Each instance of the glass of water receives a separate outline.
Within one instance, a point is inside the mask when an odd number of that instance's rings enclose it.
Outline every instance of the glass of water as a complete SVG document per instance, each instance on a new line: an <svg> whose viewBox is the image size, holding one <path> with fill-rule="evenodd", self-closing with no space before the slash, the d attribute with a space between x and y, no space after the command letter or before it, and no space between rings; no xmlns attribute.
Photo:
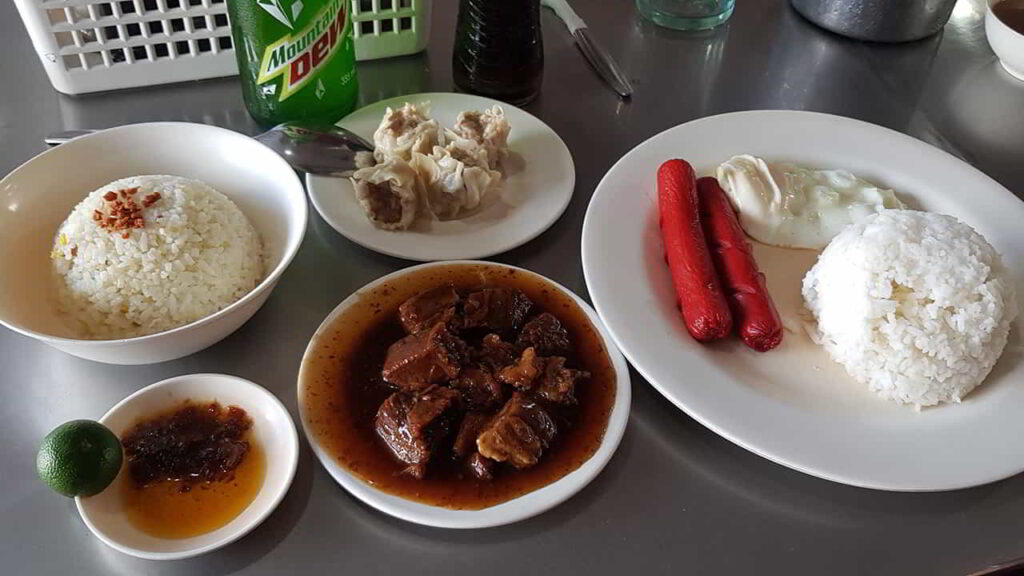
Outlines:
<svg viewBox="0 0 1024 576"><path fill-rule="evenodd" d="M735 4L735 0L636 0L637 7L642 15L657 24L666 27L681 30L698 30L709 29L724 23L732 14Z"/></svg>

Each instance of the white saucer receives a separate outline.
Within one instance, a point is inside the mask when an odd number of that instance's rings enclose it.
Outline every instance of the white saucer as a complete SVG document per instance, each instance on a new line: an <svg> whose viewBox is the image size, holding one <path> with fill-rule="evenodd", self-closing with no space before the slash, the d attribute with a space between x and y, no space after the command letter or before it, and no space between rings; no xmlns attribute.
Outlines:
<svg viewBox="0 0 1024 576"><path fill-rule="evenodd" d="M97 538L118 551L141 558L153 560L172 560L192 557L218 549L244 536L267 518L284 497L292 483L298 462L298 440L295 426L287 410L276 396L255 383L233 376L217 374L191 374L168 379L143 388L121 401L99 420L120 437L141 418L173 407L186 400L216 401L225 406L237 406L245 410L253 422L251 437L263 448L266 460L266 474L262 488L247 508L227 524L211 532L184 539L163 539L146 534L131 524L122 510L120 483L128 481L128 466L126 461L114 483L98 495L86 498L76 498L76 505L84 522Z"/></svg>
<svg viewBox="0 0 1024 576"><path fill-rule="evenodd" d="M486 196L481 207L465 217L447 222L419 218L409 231L382 231L371 224L355 198L350 181L346 178L306 175L306 182L310 198L317 211L331 227L353 242L380 253L416 261L427 261L484 258L512 249L531 240L549 228L564 211L572 197L575 181L575 168L569 150L559 136L539 119L516 107L483 97L451 93L428 93L404 96L379 102L363 108L342 119L338 124L370 140L388 106L399 107L406 102L429 103L431 116L448 128L454 124L459 112L467 110L482 110L498 104L502 107L511 126L509 144L512 155L507 165L507 176L499 190Z"/></svg>
<svg viewBox="0 0 1024 576"><path fill-rule="evenodd" d="M995 181L955 157L908 136L875 125L831 115L790 111L753 111L709 117L672 128L639 145L612 167L599 185L588 208L582 235L582 259L589 292L604 322L631 363L659 391L689 415L723 437L770 460L822 478L862 487L908 491L950 490L996 481L1024 470L1024 443L1013 440L1024 435L1024 366L1018 328L1013 329L1005 353L985 382L959 405L945 405L919 411L882 400L857 383L792 321L801 307L800 280L817 256L812 252L755 245L755 254L787 329L781 347L763 354L748 349L734 338L712 345L700 345L689 336L681 321L664 255L657 215L656 172L661 163L673 157L689 160L699 175L710 175L721 161L743 153L820 168L842 168L895 192L909 207L953 215L980 231L999 252L1017 281L1017 294L1024 294L1023 202Z"/></svg>

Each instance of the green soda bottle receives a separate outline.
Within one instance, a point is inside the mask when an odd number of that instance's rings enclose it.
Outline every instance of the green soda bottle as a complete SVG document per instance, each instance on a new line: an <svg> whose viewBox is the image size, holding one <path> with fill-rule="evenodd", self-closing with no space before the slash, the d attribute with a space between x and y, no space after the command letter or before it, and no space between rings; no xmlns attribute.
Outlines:
<svg viewBox="0 0 1024 576"><path fill-rule="evenodd" d="M227 4L244 99L248 111L257 122L267 126L293 120L302 120L333 123L354 109L358 94L351 20L347 9L349 0L229 0Z"/></svg>

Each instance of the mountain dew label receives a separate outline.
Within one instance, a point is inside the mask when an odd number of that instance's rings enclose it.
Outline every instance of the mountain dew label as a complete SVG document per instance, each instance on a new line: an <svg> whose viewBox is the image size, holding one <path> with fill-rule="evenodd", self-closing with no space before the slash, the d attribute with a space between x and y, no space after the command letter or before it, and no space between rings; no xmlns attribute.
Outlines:
<svg viewBox="0 0 1024 576"><path fill-rule="evenodd" d="M352 38L352 23L346 8L350 0L232 0L227 2L245 101L250 112L259 122L267 124L300 119L313 119L333 122L354 108L357 95L354 49Z"/></svg>
<svg viewBox="0 0 1024 576"><path fill-rule="evenodd" d="M309 82L318 70L337 52L341 45L341 40L349 35L350 21L346 16L342 0L331 0L323 7L306 27L291 34L286 35L266 48L262 57L259 76L256 82L263 84L283 75L282 89L278 96L279 100L285 100ZM262 0L261 5L269 0Z"/></svg>

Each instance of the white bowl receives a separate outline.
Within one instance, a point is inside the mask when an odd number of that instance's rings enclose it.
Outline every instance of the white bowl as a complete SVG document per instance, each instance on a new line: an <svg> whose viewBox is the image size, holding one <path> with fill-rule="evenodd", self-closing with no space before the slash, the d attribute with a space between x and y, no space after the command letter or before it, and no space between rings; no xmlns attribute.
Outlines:
<svg viewBox="0 0 1024 576"><path fill-rule="evenodd" d="M985 27L986 35L989 43L1004 69L1011 75L1019 80L1024 81L1024 35L1011 28L1003 22L993 13L992 8L999 0L987 0L986 4Z"/></svg>
<svg viewBox="0 0 1024 576"><path fill-rule="evenodd" d="M318 459L336 481L356 498L385 513L410 522L442 528L483 528L513 523L542 513L570 498L585 487L603 470L620 443L628 420L631 400L630 376L625 360L595 311L586 302L558 283L525 269L497 263L477 261L446 261L418 265L395 272L370 283L345 299L328 315L312 337L304 355L298 378L299 413L304 433ZM411 273L432 267L447 267L454 265L487 265L539 277L573 299L597 330L616 373L616 394L602 442L594 454L577 469L549 484L514 499L479 510L454 510L413 501L384 492L368 484L341 465L322 444L309 423L309 412L305 404L304 388L311 358L316 352L317 344L334 320L379 287Z"/></svg>
<svg viewBox="0 0 1024 576"><path fill-rule="evenodd" d="M121 484L129 480L127 461L113 483L98 495L86 498L76 498L76 504L83 521L96 537L111 547L126 554L152 560L170 560L196 556L224 546L242 537L262 522L276 507L285 496L294 478L298 460L298 440L295 426L287 410L276 396L255 383L233 376L217 374L195 374L176 377L147 386L122 400L99 420L120 437L141 418L172 408L189 399L199 402L217 401L225 406L237 406L245 410L252 420L251 438L262 447L266 460L266 474L262 488L248 507L225 526L202 535L181 539L164 539L148 535L131 524L123 512Z"/></svg>
<svg viewBox="0 0 1024 576"><path fill-rule="evenodd" d="M119 127L80 137L36 156L0 180L0 323L17 332L36 339L77 357L114 364L147 364L179 358L208 347L236 330L260 308L300 247L307 223L307 208L303 186L292 168L273 151L245 135L213 126L184 123L146 123ZM264 243L268 272L263 281L243 298L216 313L182 327L148 336L114 340L80 340L59 318L54 301L49 257L53 236L68 214L89 192L119 178L145 174L168 174L202 180L234 201L254 225Z"/></svg>

